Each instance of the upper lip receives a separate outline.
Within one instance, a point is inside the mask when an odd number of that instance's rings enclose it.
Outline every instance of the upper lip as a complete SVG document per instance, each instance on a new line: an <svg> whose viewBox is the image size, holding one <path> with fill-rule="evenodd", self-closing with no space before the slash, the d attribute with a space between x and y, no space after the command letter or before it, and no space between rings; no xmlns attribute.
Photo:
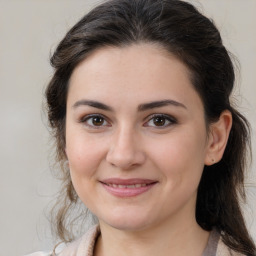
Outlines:
<svg viewBox="0 0 256 256"><path fill-rule="evenodd" d="M129 185L142 184L150 184L158 182L155 180L147 179L135 178L129 179L113 178L109 178L107 179L101 180L100 182L107 184L125 185Z"/></svg>

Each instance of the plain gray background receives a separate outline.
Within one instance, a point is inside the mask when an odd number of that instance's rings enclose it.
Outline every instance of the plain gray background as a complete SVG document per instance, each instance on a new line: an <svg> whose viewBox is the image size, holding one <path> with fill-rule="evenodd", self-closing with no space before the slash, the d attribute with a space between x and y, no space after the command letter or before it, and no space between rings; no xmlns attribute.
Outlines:
<svg viewBox="0 0 256 256"><path fill-rule="evenodd" d="M54 50L58 42L72 25L99 1L79 0L0 0L0 132L0 232L0 256L10 256L23 255L30 252L40 250L48 251L52 247L50 227L47 221L47 207L53 198L58 186L50 171L51 154L52 150L47 125L46 117L42 110L43 92L52 73L49 63L50 52ZM228 49L237 56L241 64L241 73L235 93L240 110L247 116L253 126L253 156L256 151L256 44L256 0L203 0L199 1L193 1L203 12L216 21ZM256 239L256 165L255 159L247 179L247 187L249 203L244 206L247 222L251 233Z"/></svg>

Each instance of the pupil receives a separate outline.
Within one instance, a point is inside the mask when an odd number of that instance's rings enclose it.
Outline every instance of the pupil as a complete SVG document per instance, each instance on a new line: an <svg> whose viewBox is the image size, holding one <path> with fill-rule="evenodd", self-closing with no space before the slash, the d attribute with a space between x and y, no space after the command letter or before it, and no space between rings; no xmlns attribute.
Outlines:
<svg viewBox="0 0 256 256"><path fill-rule="evenodd" d="M95 126L99 126L103 124L103 118L101 117L94 117L93 119L93 123Z"/></svg>
<svg viewBox="0 0 256 256"><path fill-rule="evenodd" d="M165 123L165 118L161 117L155 117L154 120L154 124L157 126L163 126Z"/></svg>

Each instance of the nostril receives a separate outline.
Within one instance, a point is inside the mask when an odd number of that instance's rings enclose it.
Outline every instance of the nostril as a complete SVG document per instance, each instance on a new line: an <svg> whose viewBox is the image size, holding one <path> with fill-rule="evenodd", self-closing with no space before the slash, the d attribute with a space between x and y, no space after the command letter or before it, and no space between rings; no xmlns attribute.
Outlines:
<svg viewBox="0 0 256 256"><path fill-rule="evenodd" d="M144 160L145 158L142 152L138 151L131 152L129 153L122 152L124 153L118 152L113 151L108 153L106 158L107 162L113 166L123 169L128 169L133 168L144 163Z"/></svg>
<svg viewBox="0 0 256 256"><path fill-rule="evenodd" d="M138 142L140 141L138 137L136 137L137 138L135 141L135 136L136 136L134 129L127 128L127 125L124 130L120 128L120 130L114 135L117 137L113 137L112 143L110 145L109 150L106 157L107 162L111 164L113 166L123 169L129 169L141 164L145 161L145 156L142 149L141 144Z"/></svg>

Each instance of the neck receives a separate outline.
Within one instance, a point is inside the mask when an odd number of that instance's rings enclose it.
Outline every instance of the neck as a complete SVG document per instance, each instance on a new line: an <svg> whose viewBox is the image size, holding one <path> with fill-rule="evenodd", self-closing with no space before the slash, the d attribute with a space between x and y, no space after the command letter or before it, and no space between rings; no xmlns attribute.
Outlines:
<svg viewBox="0 0 256 256"><path fill-rule="evenodd" d="M182 223L174 220L170 223L159 223L154 227L146 228L134 231L120 230L100 222L101 234L97 242L94 254L96 256L124 256L128 255L139 256L151 256L149 255L168 256L171 254L177 256L193 255L197 256L202 254L207 244L209 236L209 232L204 231L196 222L195 219L188 221Z"/></svg>

